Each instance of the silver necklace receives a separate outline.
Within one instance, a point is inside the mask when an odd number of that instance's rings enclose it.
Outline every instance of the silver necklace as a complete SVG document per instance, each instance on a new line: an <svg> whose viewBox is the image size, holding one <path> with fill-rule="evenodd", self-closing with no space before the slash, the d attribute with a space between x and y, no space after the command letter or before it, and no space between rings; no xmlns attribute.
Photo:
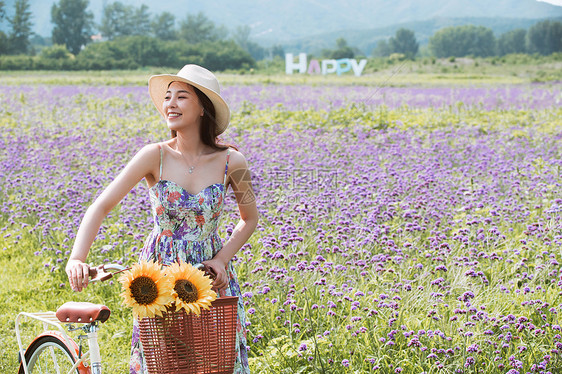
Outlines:
<svg viewBox="0 0 562 374"><path fill-rule="evenodd" d="M182 156L182 157L186 163L186 164L188 167L188 173L191 174L193 173L193 171L197 165L200 158L203 152L201 152L198 156L194 165L193 166L189 166L189 164L186 159L184 154L180 151L180 153Z"/></svg>

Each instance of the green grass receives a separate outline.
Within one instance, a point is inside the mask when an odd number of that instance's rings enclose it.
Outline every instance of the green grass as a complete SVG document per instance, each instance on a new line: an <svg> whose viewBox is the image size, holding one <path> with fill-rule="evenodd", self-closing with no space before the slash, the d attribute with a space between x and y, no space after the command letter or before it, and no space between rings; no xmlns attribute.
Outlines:
<svg viewBox="0 0 562 374"><path fill-rule="evenodd" d="M31 312L54 311L65 301L85 301L106 304L112 311L111 318L103 325L99 333L102 351L102 357L107 365L103 368L109 373L123 373L128 372L128 363L130 340L130 330L126 328L133 321L129 310L125 310L120 304L121 299L118 295L120 291L119 284L91 284L83 293L75 293L67 288L59 288L58 284L67 281L59 274L55 273L50 277L46 276L45 271L40 258L31 255L37 249L23 241L17 247L0 239L0 248L5 248L0 258L0 300L3 301L0 308L0 373L15 373L17 369L17 342L15 336L15 319L19 312ZM30 343L34 336L41 331L41 325L35 322L23 324L22 337L24 346ZM30 257L23 255L31 253Z"/></svg>
<svg viewBox="0 0 562 374"><path fill-rule="evenodd" d="M255 84L346 85L401 86L422 86L518 84L524 83L558 81L562 80L562 54L556 54L548 57L520 55L488 58L474 58L440 59L422 58L412 61L394 61L387 59L370 59L362 76L356 77L350 73L340 76L333 74L324 76L320 75L297 74L287 75L283 72L284 67L278 64L273 68L265 68L260 63L260 68L249 71L217 73L222 85ZM23 84L52 84L137 85L147 85L147 77L153 74L174 73L180 68L144 68L136 70L89 71L0 71L2 84L18 85Z"/></svg>

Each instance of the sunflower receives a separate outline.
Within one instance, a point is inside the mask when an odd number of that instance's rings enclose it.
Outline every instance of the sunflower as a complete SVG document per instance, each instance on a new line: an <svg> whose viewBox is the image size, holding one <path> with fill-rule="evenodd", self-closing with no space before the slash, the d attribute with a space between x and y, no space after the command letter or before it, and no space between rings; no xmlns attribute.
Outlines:
<svg viewBox="0 0 562 374"><path fill-rule="evenodd" d="M133 314L135 318L140 319L147 317L162 316L162 313L173 300L171 295L172 285L172 279L165 276L157 263L141 260L140 263L133 265L131 269L125 272L119 279L122 285L123 292L119 295L123 297L123 304L133 308Z"/></svg>
<svg viewBox="0 0 562 374"><path fill-rule="evenodd" d="M203 274L205 273L188 263L183 262L179 263L174 263L165 270L166 277L171 279L173 285L173 289L172 293L176 307L176 312L183 308L188 313L193 313L197 315L201 314L201 308L205 309L209 309L211 302L217 298L216 292L212 290L211 279Z"/></svg>

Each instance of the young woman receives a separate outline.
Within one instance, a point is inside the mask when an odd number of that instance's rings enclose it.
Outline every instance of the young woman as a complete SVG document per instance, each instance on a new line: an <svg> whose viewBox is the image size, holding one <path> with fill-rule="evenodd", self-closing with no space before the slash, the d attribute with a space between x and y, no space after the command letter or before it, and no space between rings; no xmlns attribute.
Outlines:
<svg viewBox="0 0 562 374"><path fill-rule="evenodd" d="M155 105L166 121L172 135L169 141L144 146L87 210L79 229L66 269L72 289L78 292L87 286L89 265L85 263L90 248L104 218L136 184L145 179L148 185L155 225L147 239L141 252L140 259L154 260L164 265L179 261L207 264L217 275L212 287L221 295L241 296L236 274L230 261L255 230L258 220L258 213L249 176L248 165L243 154L227 146L216 144L217 138L228 126L230 115L229 107L220 95L220 88L216 77L208 70L196 65L186 65L175 75L156 75L149 78L149 93ZM240 219L227 242L223 245L217 230L228 186L232 186L238 204ZM238 304L237 349L236 373L249 373L246 347L245 318L243 304L240 296ZM135 322L133 329L131 364L131 373L146 373L144 357L139 337L138 326Z"/></svg>

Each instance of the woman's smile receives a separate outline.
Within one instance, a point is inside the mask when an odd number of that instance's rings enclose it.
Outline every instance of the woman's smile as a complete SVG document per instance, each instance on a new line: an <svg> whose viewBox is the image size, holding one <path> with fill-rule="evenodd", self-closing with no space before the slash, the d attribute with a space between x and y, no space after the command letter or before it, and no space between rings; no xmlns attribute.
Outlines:
<svg viewBox="0 0 562 374"><path fill-rule="evenodd" d="M174 122L175 130L180 130L177 126L186 125L193 123L198 123L203 112L202 106L192 86L182 82L172 82L168 88L163 104L163 109L166 114L166 118L169 124Z"/></svg>

